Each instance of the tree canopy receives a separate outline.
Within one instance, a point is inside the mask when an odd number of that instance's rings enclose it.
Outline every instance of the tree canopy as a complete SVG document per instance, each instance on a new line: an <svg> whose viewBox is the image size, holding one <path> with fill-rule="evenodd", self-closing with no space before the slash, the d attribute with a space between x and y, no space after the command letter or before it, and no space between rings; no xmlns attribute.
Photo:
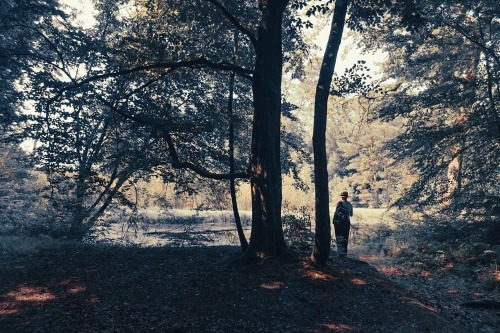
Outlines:
<svg viewBox="0 0 500 333"><path fill-rule="evenodd" d="M498 214L498 196L499 124L499 8L495 1L423 1L404 3L411 5L414 11L401 18L411 23L404 29L393 15L373 17L377 24L360 28L364 37L360 42L366 49L378 44L388 55L388 61L384 64L383 71L388 91L378 109L378 117L387 121L400 117L406 120L406 131L393 140L390 147L395 161L410 160L419 178L408 190L405 196L398 200L399 204L436 204L456 212L489 216Z"/></svg>
<svg viewBox="0 0 500 333"><path fill-rule="evenodd" d="M0 15L0 79L0 116L9 140L32 140L34 164L47 175L46 195L54 205L72 217L71 230L80 238L113 203L133 205L127 192L141 179L148 180L153 173L162 175L164 182L175 182L179 191L197 192L197 177L232 181L233 192L238 178L250 183L253 217L250 255L286 253L281 217L283 174L290 174L303 185L308 182L298 177L310 162L298 124L297 110L311 112L312 102L296 105L292 102L309 97L283 94L282 79L291 85L311 82L308 64L315 61L315 47L303 29L317 24L317 16L331 13L334 6L345 5L346 26L357 34L359 47L367 51L378 49L387 53L387 60L382 66L383 78L376 83L365 73L369 70L363 60L329 82L324 74L317 84L323 112L315 125L314 161L322 165L313 178L320 197L316 219L326 226L329 191L350 190L355 201L376 207L395 203L439 206L454 212L464 211L487 216L498 214L498 58L498 7L494 1L404 1L397 4L387 0L341 2L329 0L309 2L294 0L244 1L192 0L183 2L146 0L126 1L94 0L95 23L84 26L74 20L80 14L57 2L28 0L14 2L5 0ZM325 52L335 64L336 51ZM353 96L364 98L357 107ZM335 27L341 32L345 22L341 21ZM404 196L399 195L402 187L408 188ZM331 101L327 118L326 100ZM406 184L397 181L404 176Z"/></svg>

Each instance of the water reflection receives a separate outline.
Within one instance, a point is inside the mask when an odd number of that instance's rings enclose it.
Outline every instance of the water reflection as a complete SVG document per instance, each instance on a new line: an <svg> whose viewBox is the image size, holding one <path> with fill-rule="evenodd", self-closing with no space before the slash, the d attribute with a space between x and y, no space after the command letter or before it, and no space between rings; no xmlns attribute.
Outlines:
<svg viewBox="0 0 500 333"><path fill-rule="evenodd" d="M231 211L204 211L182 210L171 210L164 212L147 209L134 216L111 217L97 226L90 237L89 242L149 247L162 246L184 246L239 245L239 241L233 216ZM250 237L250 227L251 213L243 210L240 214L246 237Z"/></svg>

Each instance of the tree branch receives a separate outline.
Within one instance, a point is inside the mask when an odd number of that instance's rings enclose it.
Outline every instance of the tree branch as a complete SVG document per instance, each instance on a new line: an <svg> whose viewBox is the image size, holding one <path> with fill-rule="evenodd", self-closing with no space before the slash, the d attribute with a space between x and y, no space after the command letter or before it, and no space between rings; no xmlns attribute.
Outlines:
<svg viewBox="0 0 500 333"><path fill-rule="evenodd" d="M128 119L138 123L144 126L150 126L157 129L162 133L167 143L170 156L172 160L172 167L175 169L188 169L203 177L213 179L220 180L239 179L248 178L248 173L246 172L223 174L214 173L207 170L190 162L182 162L179 158L170 132L161 126L162 123L158 121L154 122L139 116L127 114L103 98L99 96L98 97L101 101L112 110L126 119Z"/></svg>
<svg viewBox="0 0 500 333"><path fill-rule="evenodd" d="M457 22L452 21L452 23L449 22L444 18L440 21L445 25L461 34L472 43L478 46L485 51L485 53L490 55L495 61L498 64L500 64L500 60L494 49L490 47L488 47L483 43L482 43Z"/></svg>
<svg viewBox="0 0 500 333"><path fill-rule="evenodd" d="M248 70L238 66L224 62L216 63L209 60L203 57L196 59L176 62L158 63L139 66L132 68L96 75L70 85L59 90L58 94L49 100L49 104L56 100L66 91L77 88L89 83L101 80L117 77L148 70L166 68L170 71L180 68L209 68L233 71L241 76L251 80L253 71L252 70Z"/></svg>
<svg viewBox="0 0 500 333"><path fill-rule="evenodd" d="M164 136L166 140L169 149L169 153L172 159L172 167L178 169L188 169L193 171L199 175L207 178L219 180L229 179L244 178L249 178L246 172L233 173L227 174L221 174L213 173L194 164L189 162L182 162L179 160L173 140L169 132L164 131Z"/></svg>
<svg viewBox="0 0 500 333"><path fill-rule="evenodd" d="M222 4L215 0L205 0L211 3L216 7L221 10L224 15L235 27L249 38L252 44L255 49L257 48L257 40L256 38L251 31L246 28L237 20L235 16L230 13L227 8L225 8Z"/></svg>

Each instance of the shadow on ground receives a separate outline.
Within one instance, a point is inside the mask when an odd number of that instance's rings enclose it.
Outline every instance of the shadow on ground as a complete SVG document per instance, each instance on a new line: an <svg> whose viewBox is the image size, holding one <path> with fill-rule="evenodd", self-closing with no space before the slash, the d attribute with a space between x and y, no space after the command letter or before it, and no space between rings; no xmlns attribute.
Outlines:
<svg viewBox="0 0 500 333"><path fill-rule="evenodd" d="M0 332L6 332L210 332L459 332L466 331L440 317L436 310L419 302L406 292L385 278L366 263L348 258L333 258L328 268L313 267L307 258L299 256L285 260L269 259L253 264L238 262L239 252L237 247L135 248L72 245L20 257L4 257L0 264Z"/></svg>

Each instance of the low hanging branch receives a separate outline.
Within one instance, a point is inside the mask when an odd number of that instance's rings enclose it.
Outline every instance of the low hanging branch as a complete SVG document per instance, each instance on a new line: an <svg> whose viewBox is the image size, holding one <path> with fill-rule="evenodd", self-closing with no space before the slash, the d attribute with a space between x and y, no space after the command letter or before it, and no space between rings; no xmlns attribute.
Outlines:
<svg viewBox="0 0 500 333"><path fill-rule="evenodd" d="M207 178L219 180L229 179L244 178L249 178L246 172L235 173L225 174L219 174L211 172L198 166L193 163L189 162L183 162L179 160L172 137L168 132L164 131L164 136L167 142L168 147L170 156L172 159L172 167L178 169L188 169L193 171L199 175Z"/></svg>
<svg viewBox="0 0 500 333"><path fill-rule="evenodd" d="M144 126L150 126L160 131L163 135L168 145L168 149L172 162L172 167L175 169L188 169L203 177L213 179L220 180L239 179L248 178L248 172L243 172L222 174L211 172L193 163L180 161L170 132L163 127L161 122L156 121L154 122L138 115L131 115L124 112L108 101L98 95L99 100L112 110L121 116Z"/></svg>

